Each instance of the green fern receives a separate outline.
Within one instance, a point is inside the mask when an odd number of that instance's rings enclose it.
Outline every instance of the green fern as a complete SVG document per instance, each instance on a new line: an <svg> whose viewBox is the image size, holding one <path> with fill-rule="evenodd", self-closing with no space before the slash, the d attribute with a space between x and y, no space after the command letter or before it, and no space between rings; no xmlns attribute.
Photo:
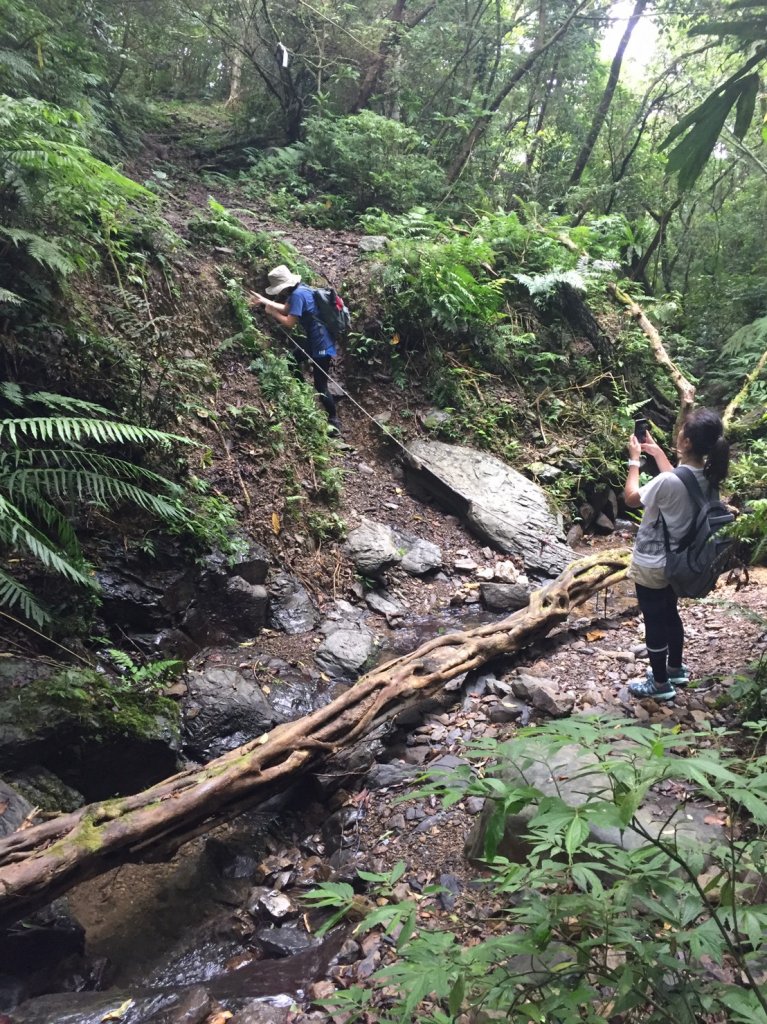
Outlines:
<svg viewBox="0 0 767 1024"><path fill-rule="evenodd" d="M0 399L20 411L31 404L90 416L19 416L0 419L0 550L37 562L43 569L79 586L94 588L76 533L62 507L91 505L105 509L129 503L166 522L181 522L189 515L181 501L183 490L160 474L128 460L93 449L93 445L133 443L145 447L153 443L168 447L173 442L188 442L186 438L105 418L109 412L96 404L45 392L26 393L15 383L0 384ZM0 607L18 610L22 616L43 627L50 619L49 613L35 595L7 567L0 571ZM38 444L53 441L52 447Z"/></svg>

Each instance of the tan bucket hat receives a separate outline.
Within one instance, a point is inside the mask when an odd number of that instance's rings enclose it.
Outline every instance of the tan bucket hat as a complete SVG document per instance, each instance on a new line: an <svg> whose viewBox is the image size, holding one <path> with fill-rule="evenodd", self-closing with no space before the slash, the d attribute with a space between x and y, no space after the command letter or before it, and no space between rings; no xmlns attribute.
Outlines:
<svg viewBox="0 0 767 1024"><path fill-rule="evenodd" d="M301 282L301 276L290 271L286 265L280 265L268 273L269 286L265 289L267 295L276 295L288 288L293 287Z"/></svg>

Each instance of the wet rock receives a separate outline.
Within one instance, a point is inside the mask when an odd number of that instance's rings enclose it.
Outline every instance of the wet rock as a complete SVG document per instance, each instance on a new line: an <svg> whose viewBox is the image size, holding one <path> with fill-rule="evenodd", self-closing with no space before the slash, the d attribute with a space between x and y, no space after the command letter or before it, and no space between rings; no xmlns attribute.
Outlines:
<svg viewBox="0 0 767 1024"><path fill-rule="evenodd" d="M32 766L45 768L68 784L76 779L87 801L112 797L117 792L136 792L174 773L177 767L178 731L174 717L146 716L141 725L141 732L129 730L115 734L114 717L105 701L102 705L104 717L83 718L81 704L77 699L67 700L67 692L103 691L104 676L86 668L46 668L51 675L27 683L19 688L0 687L0 769L20 771ZM115 742L119 742L120 757L114 755Z"/></svg>
<svg viewBox="0 0 767 1024"><path fill-rule="evenodd" d="M276 957L290 957L319 945L320 940L307 933L302 925L295 923L272 928L267 927L256 930L254 938L267 956Z"/></svg>
<svg viewBox="0 0 767 1024"><path fill-rule="evenodd" d="M582 541L584 536L584 530L581 524L575 523L568 531L566 537L566 542L568 546L573 547Z"/></svg>
<svg viewBox="0 0 767 1024"><path fill-rule="evenodd" d="M457 511L480 536L507 553L521 558L527 569L537 576L555 576L575 558L575 553L562 542L563 528L561 517L552 509L545 491L495 457L473 449L424 440L416 440L410 444L407 471L408 484L414 489L434 496L453 511Z"/></svg>
<svg viewBox="0 0 767 1024"><path fill-rule="evenodd" d="M528 604L531 590L530 584L512 583L482 582L480 586L481 601L488 610L497 611L512 611L524 607Z"/></svg>
<svg viewBox="0 0 767 1024"><path fill-rule="evenodd" d="M373 633L361 624L353 628L338 628L327 637L317 649L315 659L318 666L333 678L354 678L360 673L374 651L375 641Z"/></svg>
<svg viewBox="0 0 767 1024"><path fill-rule="evenodd" d="M59 778L47 769L37 764L11 775L10 782L19 793L34 806L51 813L71 812L85 804L85 797L75 789L67 785ZM0 823L0 834L2 834L2 823ZM0 793L0 807L3 801Z"/></svg>
<svg viewBox="0 0 767 1024"><path fill-rule="evenodd" d="M532 476L544 484L553 482L561 476L562 470L552 465L541 462L533 462L526 467Z"/></svg>
<svg viewBox="0 0 767 1024"><path fill-rule="evenodd" d="M401 568L410 575L422 576L442 567L443 558L441 549L435 544L429 541L417 538L408 548L400 564Z"/></svg>
<svg viewBox="0 0 767 1024"><path fill-rule="evenodd" d="M287 895L276 890L258 886L251 894L248 900L247 907L248 912L254 916L265 915L277 922L296 916L299 912L297 907Z"/></svg>
<svg viewBox="0 0 767 1024"><path fill-rule="evenodd" d="M269 623L271 627L292 635L297 635L312 631L319 623L319 614L315 608L307 591L298 580L286 573L279 573L269 586Z"/></svg>
<svg viewBox="0 0 767 1024"><path fill-rule="evenodd" d="M116 567L112 567L96 572L96 579L99 585L101 598L100 615L108 625L116 624L122 629L146 632L158 630L167 624L167 617L162 602L163 588L150 586L132 574L129 570Z"/></svg>
<svg viewBox="0 0 767 1024"><path fill-rule="evenodd" d="M333 852L349 846L354 842L358 831L358 824L361 816L359 809L353 806L344 806L324 821L322 825L322 833L327 852Z"/></svg>
<svg viewBox="0 0 767 1024"><path fill-rule="evenodd" d="M280 718L265 697L252 675L247 677L234 669L213 666L187 675L188 691L182 703L184 745L192 757L207 760L244 743L269 730Z"/></svg>
<svg viewBox="0 0 767 1024"><path fill-rule="evenodd" d="M244 640L254 637L265 625L268 605L268 594L263 586L250 584L241 577L237 576L227 579L220 589L200 595L184 615L181 627L200 645L215 643L230 638Z"/></svg>
<svg viewBox="0 0 767 1024"><path fill-rule="evenodd" d="M222 839L215 837L207 840L205 847L206 854L213 867L222 878L231 879L249 879L258 878L263 875L261 868L263 853L251 840L247 840L231 838Z"/></svg>
<svg viewBox="0 0 767 1024"><path fill-rule="evenodd" d="M600 513L593 522L593 527L598 533L606 535L612 533L615 528L613 521L604 513Z"/></svg>
<svg viewBox="0 0 767 1024"><path fill-rule="evenodd" d="M32 814L33 806L18 792L8 784L0 780L0 837L8 835L17 830L22 823Z"/></svg>
<svg viewBox="0 0 767 1024"><path fill-rule="evenodd" d="M29 991L24 981L9 974L0 973L0 1014L11 1011L29 997ZM11 1023L11 1018L0 1017L0 1024Z"/></svg>
<svg viewBox="0 0 767 1024"><path fill-rule="evenodd" d="M349 534L344 545L344 551L363 575L377 576L387 568L399 562L404 552L400 549L394 532L388 526L363 518L363 524Z"/></svg>
<svg viewBox="0 0 767 1024"><path fill-rule="evenodd" d="M208 1018L213 1008L213 1001L203 986L195 985L179 994L177 1004L165 1011L152 1020L160 1024L203 1024Z"/></svg>
<svg viewBox="0 0 767 1024"><path fill-rule="evenodd" d="M249 542L246 552L240 556L239 560L232 564L230 570L231 575L239 576L252 585L264 584L267 578L270 562L267 550L260 544L253 542Z"/></svg>

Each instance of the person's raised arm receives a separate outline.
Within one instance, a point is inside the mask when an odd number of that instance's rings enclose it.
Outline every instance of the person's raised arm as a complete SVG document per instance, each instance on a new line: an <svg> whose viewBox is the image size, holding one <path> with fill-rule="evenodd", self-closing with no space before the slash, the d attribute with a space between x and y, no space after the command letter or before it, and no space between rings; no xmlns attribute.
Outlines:
<svg viewBox="0 0 767 1024"><path fill-rule="evenodd" d="M642 452L653 457L657 465L660 472L670 472L674 468L663 450L652 438L649 432L646 433L646 439L640 446Z"/></svg>
<svg viewBox="0 0 767 1024"><path fill-rule="evenodd" d="M259 305L274 319L283 326L290 328L294 327L298 321L298 317L289 313L289 303L277 303L258 293L253 293L253 301L255 305Z"/></svg>
<svg viewBox="0 0 767 1024"><path fill-rule="evenodd" d="M638 508L641 504L639 493L639 487L640 455L643 447L633 433L628 442L628 468L626 480L624 487L624 500L627 507Z"/></svg>

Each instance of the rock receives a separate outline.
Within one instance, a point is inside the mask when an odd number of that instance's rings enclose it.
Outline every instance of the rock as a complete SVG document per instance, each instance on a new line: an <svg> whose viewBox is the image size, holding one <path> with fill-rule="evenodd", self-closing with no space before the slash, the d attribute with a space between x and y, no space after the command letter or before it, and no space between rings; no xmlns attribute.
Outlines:
<svg viewBox="0 0 767 1024"><path fill-rule="evenodd" d="M441 568L443 561L442 551L435 543L422 539L417 539L407 550L400 564L402 569L411 575L420 576Z"/></svg>
<svg viewBox="0 0 767 1024"><path fill-rule="evenodd" d="M200 592L183 616L182 627L197 644L204 645L234 639L244 640L254 637L265 626L268 603L268 594L264 586L248 584L242 577L236 576L225 580L222 586L213 591Z"/></svg>
<svg viewBox="0 0 767 1024"><path fill-rule="evenodd" d="M247 677L235 669L211 666L199 671L191 671L187 674L188 692L182 703L183 736L185 749L196 759L208 760L240 745L271 729L281 719L269 703L251 674Z"/></svg>
<svg viewBox="0 0 767 1024"><path fill-rule="evenodd" d="M575 744L565 745L555 752L544 753L540 747L511 743L504 750L504 758L493 773L512 786L529 786L540 791L542 796L557 796L570 806L579 806L601 794L608 798L611 792L608 777L596 768L597 760L592 754ZM722 827L705 824L704 818L711 812L707 805L679 804L676 798L651 795L637 812L637 818L649 835L657 836L671 827L675 828L677 842L706 849L724 840ZM527 825L535 811L535 804L507 817L503 836L497 854L518 863L526 858L530 848L526 833ZM646 845L646 840L632 829L598 826L591 822L590 831L598 841L633 850ZM463 852L471 860L480 860L484 855L485 834L496 807L495 800L487 800L485 809L469 836Z"/></svg>
<svg viewBox="0 0 767 1024"><path fill-rule="evenodd" d="M450 912L455 908L456 898L461 889L460 882L454 874L444 873L439 875L439 884L443 890L439 895L439 901L445 911Z"/></svg>
<svg viewBox="0 0 767 1024"><path fill-rule="evenodd" d="M527 606L531 590L528 584L517 583L482 582L480 586L480 593L482 602L487 609L493 611L512 611Z"/></svg>
<svg viewBox="0 0 767 1024"><path fill-rule="evenodd" d="M515 695L529 701L535 708L555 717L560 717L568 714L572 711L575 701L574 693L561 693L558 684L553 680L522 674L512 681L512 688Z"/></svg>
<svg viewBox="0 0 767 1024"><path fill-rule="evenodd" d="M190 988L179 993L177 1004L157 1018L157 1024L204 1024L209 1018L214 1007L213 1000L202 985L195 985Z"/></svg>
<svg viewBox="0 0 767 1024"><path fill-rule="evenodd" d="M387 236L379 235L363 236L358 241L358 247L361 252L369 253L382 251L387 247L389 240Z"/></svg>
<svg viewBox="0 0 767 1024"><path fill-rule="evenodd" d="M575 524L569 528L566 538L566 543L572 547L582 541L584 534L584 530L581 524Z"/></svg>
<svg viewBox="0 0 767 1024"><path fill-rule="evenodd" d="M34 806L51 813L71 812L85 804L85 798L80 792L69 786L47 769L38 765L33 765L14 774L10 779L11 784L20 794ZM4 801L0 794L0 807ZM0 822L0 834L2 834L2 826Z"/></svg>
<svg viewBox="0 0 767 1024"><path fill-rule="evenodd" d="M257 929L253 936L255 940L267 956L278 957L290 957L318 945L320 941L315 937L307 933L304 926L296 923L275 927L268 927Z"/></svg>
<svg viewBox="0 0 767 1024"><path fill-rule="evenodd" d="M34 807L12 787L0 779L0 837L8 835L17 830L22 823L30 816Z"/></svg>
<svg viewBox="0 0 767 1024"><path fill-rule="evenodd" d="M470 574L476 571L478 567L478 563L473 559L469 557L456 559L452 566L456 572Z"/></svg>
<svg viewBox="0 0 767 1024"><path fill-rule="evenodd" d="M330 980L322 980L312 984L308 990L309 998L314 1001L326 999L333 995L336 991L336 987Z"/></svg>
<svg viewBox="0 0 767 1024"><path fill-rule="evenodd" d="M510 697L505 697L496 704L491 705L488 712L488 718L493 723L504 723L516 720L523 716L526 709L524 704Z"/></svg>
<svg viewBox="0 0 767 1024"><path fill-rule="evenodd" d="M231 879L250 879L257 878L263 874L261 867L263 854L262 850L255 846L252 840L212 837L207 840L205 846L205 852L215 870L222 878Z"/></svg>
<svg viewBox="0 0 767 1024"><path fill-rule="evenodd" d="M482 812L485 802L484 798L478 797L469 797L466 801L466 808L467 812L474 815Z"/></svg>
<svg viewBox="0 0 767 1024"><path fill-rule="evenodd" d="M589 530L593 523L597 513L592 505L588 503L583 503L579 509L579 514L581 519L584 532Z"/></svg>
<svg viewBox="0 0 767 1024"><path fill-rule="evenodd" d="M552 483L562 474L562 470L552 465L541 462L533 462L526 467L532 476L543 483Z"/></svg>
<svg viewBox="0 0 767 1024"><path fill-rule="evenodd" d="M344 551L363 575L377 576L387 568L399 562L404 553L398 545L395 533L387 526L364 518L362 524L349 534L343 547Z"/></svg>
<svg viewBox="0 0 767 1024"><path fill-rule="evenodd" d="M421 423L426 430L433 431L437 431L441 428L451 423L453 419L452 413L446 410L436 408L428 410L420 417Z"/></svg>
<svg viewBox="0 0 767 1024"><path fill-rule="evenodd" d="M248 899L247 910L253 916L266 915L276 922L296 916L299 912L297 907L287 895L278 891L264 887L258 887L253 890Z"/></svg>
<svg viewBox="0 0 767 1024"><path fill-rule="evenodd" d="M287 573L279 573L269 586L269 625L290 635L296 635L309 632L316 628L320 617L307 591L299 581Z"/></svg>
<svg viewBox="0 0 767 1024"><path fill-rule="evenodd" d="M377 764L372 767L365 778L365 784L368 789L387 788L404 784L410 781L419 774L417 768L408 764L391 762L383 764Z"/></svg>
<svg viewBox="0 0 767 1024"><path fill-rule="evenodd" d="M163 589L146 584L128 569L121 566L111 566L97 572L95 577L100 589L101 605L99 611L106 623L118 625L122 629L146 632L158 630L168 622L162 604Z"/></svg>
<svg viewBox="0 0 767 1024"><path fill-rule="evenodd" d="M407 610L402 605L386 596L382 593L374 591L366 595L365 599L368 606L372 610L384 615L389 625L393 621L402 618Z"/></svg>
<svg viewBox="0 0 767 1024"><path fill-rule="evenodd" d="M601 534L608 534L613 532L615 527L613 522L605 513L601 513L594 519L594 529Z"/></svg>
<svg viewBox="0 0 767 1024"><path fill-rule="evenodd" d="M228 1024L287 1024L292 1019L291 1007L293 1000L278 996L267 999L260 999L250 1002L232 1017Z"/></svg>
<svg viewBox="0 0 767 1024"><path fill-rule="evenodd" d="M252 585L260 585L265 583L270 565L269 555L265 547L255 542L249 541L245 552L241 554L238 561L231 565L230 571L231 575L240 577Z"/></svg>
<svg viewBox="0 0 767 1024"><path fill-rule="evenodd" d="M453 511L458 511L480 536L503 551L522 559L527 570L538 576L555 576L575 559L575 553L561 541L563 530L561 517L551 507L547 495L539 486L488 453L434 441L416 440L410 444L407 467L407 482L413 489L430 493Z"/></svg>
<svg viewBox="0 0 767 1024"><path fill-rule="evenodd" d="M315 659L318 666L333 678L353 678L358 676L374 651L375 641L373 633L364 626L354 629L337 629L328 636L317 649Z"/></svg>

